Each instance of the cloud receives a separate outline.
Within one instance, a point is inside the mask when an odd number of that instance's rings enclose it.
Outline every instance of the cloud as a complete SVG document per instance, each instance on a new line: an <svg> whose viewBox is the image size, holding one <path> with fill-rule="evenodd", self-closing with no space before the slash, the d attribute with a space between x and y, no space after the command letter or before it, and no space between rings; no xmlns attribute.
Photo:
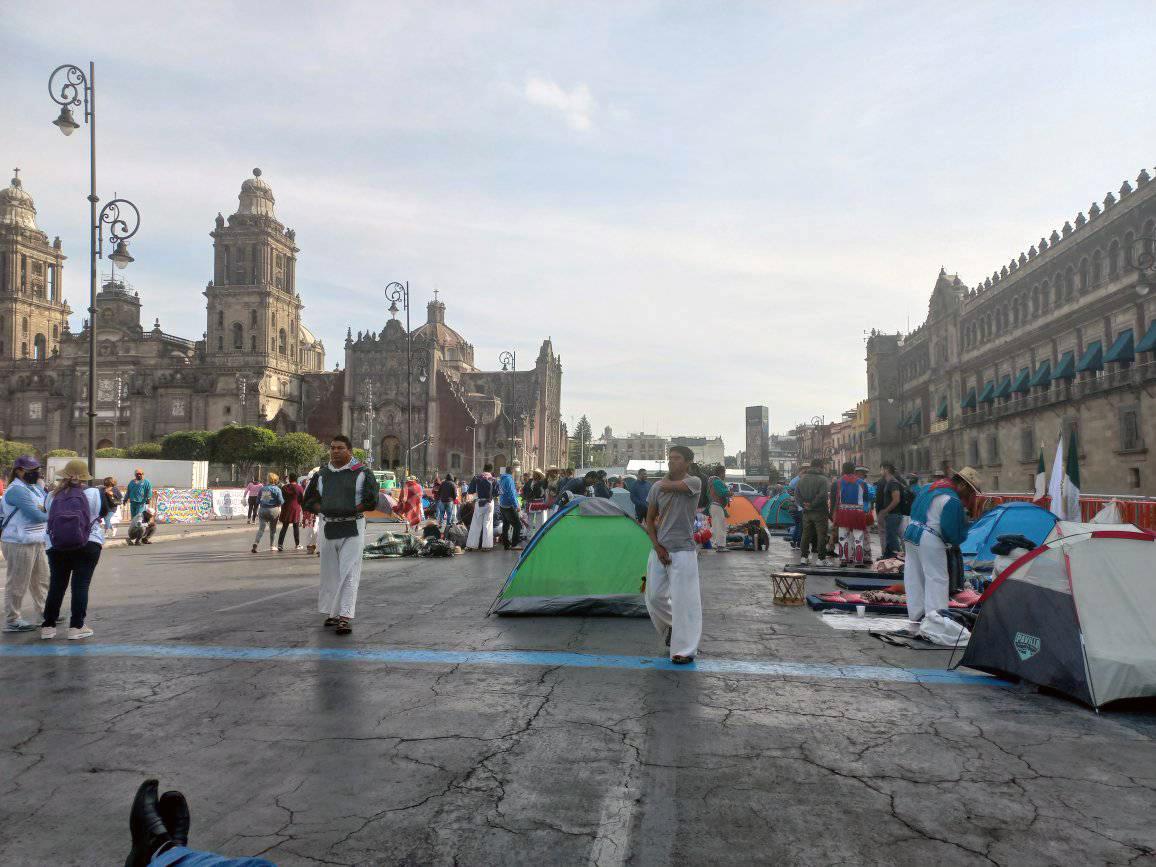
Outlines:
<svg viewBox="0 0 1156 867"><path fill-rule="evenodd" d="M581 82L568 92L554 81L530 74L526 79L523 91L526 100L532 104L559 112L571 128L579 132L589 132L593 125L592 116L597 109L597 104L588 86Z"/></svg>

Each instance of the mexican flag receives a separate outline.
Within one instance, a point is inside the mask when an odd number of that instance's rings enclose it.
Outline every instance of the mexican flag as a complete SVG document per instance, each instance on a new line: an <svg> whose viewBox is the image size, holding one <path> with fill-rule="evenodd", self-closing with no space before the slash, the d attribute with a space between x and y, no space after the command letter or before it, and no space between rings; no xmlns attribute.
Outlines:
<svg viewBox="0 0 1156 867"><path fill-rule="evenodd" d="M1033 502L1038 503L1042 501L1047 495L1047 484L1046 469L1043 450L1041 445L1038 458L1037 471L1035 477L1035 489Z"/></svg>
<svg viewBox="0 0 1156 867"><path fill-rule="evenodd" d="M1048 494L1050 498L1049 510L1061 520L1065 519L1063 492L1063 441L1062 434L1057 440L1055 456L1053 462L1050 480L1048 487Z"/></svg>
<svg viewBox="0 0 1156 867"><path fill-rule="evenodd" d="M1081 521L1080 496L1080 482L1078 460L1077 435L1074 428L1070 435L1063 487L1063 492L1065 504L1064 509L1068 520Z"/></svg>

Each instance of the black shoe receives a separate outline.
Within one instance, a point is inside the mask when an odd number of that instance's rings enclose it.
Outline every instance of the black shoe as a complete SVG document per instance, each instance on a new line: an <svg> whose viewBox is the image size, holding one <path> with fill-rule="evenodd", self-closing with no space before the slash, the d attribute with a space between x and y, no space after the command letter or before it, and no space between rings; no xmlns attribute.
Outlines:
<svg viewBox="0 0 1156 867"><path fill-rule="evenodd" d="M172 839L159 812L157 796L158 780L149 778L138 788L130 814L130 829L132 840L132 849L125 862L125 867L144 867L152 861L155 854L163 847L172 843Z"/></svg>
<svg viewBox="0 0 1156 867"><path fill-rule="evenodd" d="M187 802L182 793L178 791L168 791L161 796L159 801L158 810L175 845L183 847L187 845L191 822L191 818Z"/></svg>

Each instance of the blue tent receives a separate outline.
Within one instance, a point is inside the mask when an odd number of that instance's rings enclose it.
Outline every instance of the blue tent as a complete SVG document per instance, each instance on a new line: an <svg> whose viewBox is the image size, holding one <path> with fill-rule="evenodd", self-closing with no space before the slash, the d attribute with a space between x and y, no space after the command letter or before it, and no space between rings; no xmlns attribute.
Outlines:
<svg viewBox="0 0 1156 867"><path fill-rule="evenodd" d="M792 501L790 495L785 491L766 501L761 510L761 514L768 528L785 527L793 526L793 521L790 510Z"/></svg>
<svg viewBox="0 0 1156 867"><path fill-rule="evenodd" d="M1021 535L1033 541L1037 546L1042 544L1057 522L1057 517L1047 510L1035 504L1023 502L1009 502L994 508L979 518L971 527L966 538L960 547L964 563L973 564L991 563L996 559L992 549L1002 535Z"/></svg>

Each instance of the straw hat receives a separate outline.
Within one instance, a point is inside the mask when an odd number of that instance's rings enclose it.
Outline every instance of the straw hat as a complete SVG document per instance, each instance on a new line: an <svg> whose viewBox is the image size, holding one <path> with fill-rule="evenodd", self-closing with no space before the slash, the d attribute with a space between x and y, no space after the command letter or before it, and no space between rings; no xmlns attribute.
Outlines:
<svg viewBox="0 0 1156 867"><path fill-rule="evenodd" d="M965 467L954 472L953 477L966 483L977 494L982 494L982 492L977 471L971 467Z"/></svg>
<svg viewBox="0 0 1156 867"><path fill-rule="evenodd" d="M540 469L535 468L532 472L532 476L536 479L545 479L545 473Z"/></svg>
<svg viewBox="0 0 1156 867"><path fill-rule="evenodd" d="M83 459L74 459L69 461L61 471L59 475L63 478L76 478L82 480L91 480L92 476L88 470L87 462Z"/></svg>

